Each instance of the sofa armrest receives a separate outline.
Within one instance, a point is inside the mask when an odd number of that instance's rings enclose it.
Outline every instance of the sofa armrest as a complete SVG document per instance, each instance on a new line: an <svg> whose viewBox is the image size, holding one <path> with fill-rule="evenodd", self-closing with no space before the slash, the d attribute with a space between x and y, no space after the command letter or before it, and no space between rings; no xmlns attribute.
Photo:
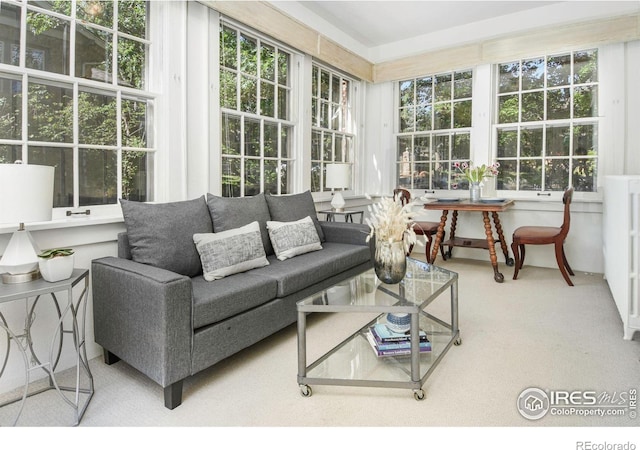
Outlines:
<svg viewBox="0 0 640 450"><path fill-rule="evenodd" d="M331 242L352 244L361 245L370 245L366 242L366 238L370 231L369 225L343 222L319 222L323 230L326 241Z"/></svg>
<svg viewBox="0 0 640 450"><path fill-rule="evenodd" d="M106 257L92 261L92 289L95 341L101 346L165 387L190 375L191 366L192 314L192 287L190 278L159 268L116 257Z"/></svg>

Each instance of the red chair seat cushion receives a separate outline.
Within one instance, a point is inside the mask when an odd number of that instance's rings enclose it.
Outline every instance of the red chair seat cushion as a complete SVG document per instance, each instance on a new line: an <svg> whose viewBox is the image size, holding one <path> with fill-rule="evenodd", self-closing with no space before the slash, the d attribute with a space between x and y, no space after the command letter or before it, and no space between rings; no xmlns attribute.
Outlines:
<svg viewBox="0 0 640 450"><path fill-rule="evenodd" d="M418 235L423 235L436 234L439 223L435 222L423 221L416 221L414 227L414 232Z"/></svg>
<svg viewBox="0 0 640 450"><path fill-rule="evenodd" d="M556 237L560 234L562 228L558 227L532 226L524 226L516 229L513 234L513 238L517 243L522 244L532 243L553 242Z"/></svg>

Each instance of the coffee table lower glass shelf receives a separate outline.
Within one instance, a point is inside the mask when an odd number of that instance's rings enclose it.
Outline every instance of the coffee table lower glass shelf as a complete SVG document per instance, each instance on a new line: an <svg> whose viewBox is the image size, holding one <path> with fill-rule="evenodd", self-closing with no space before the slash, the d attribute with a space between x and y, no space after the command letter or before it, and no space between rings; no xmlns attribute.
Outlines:
<svg viewBox="0 0 640 450"><path fill-rule="evenodd" d="M322 292L298 302L298 382L303 396L307 397L312 395L311 385L336 385L412 389L416 399L421 400L426 397L422 386L452 346L462 344L458 327L458 277L456 273L409 258L407 274L398 286L381 284L372 270L356 276ZM375 318L363 326L358 324L358 330L307 367L306 316L309 312L342 313L374 313ZM432 348L427 352L420 352L417 345L413 345L409 354L394 356L377 356L367 337L371 326L377 323L386 324L387 313L405 313L411 316L411 342L418 342L418 331L425 331ZM450 295L449 323L431 313L429 306L448 291ZM440 314L444 306L438 303Z"/></svg>

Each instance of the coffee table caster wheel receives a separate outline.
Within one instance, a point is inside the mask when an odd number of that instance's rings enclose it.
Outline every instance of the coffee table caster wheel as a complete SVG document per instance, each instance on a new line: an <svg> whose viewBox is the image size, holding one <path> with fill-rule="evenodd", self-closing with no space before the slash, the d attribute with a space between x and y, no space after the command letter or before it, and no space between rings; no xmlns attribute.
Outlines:
<svg viewBox="0 0 640 450"><path fill-rule="evenodd" d="M459 338L454 341L454 345L458 346L462 344L462 340L463 339Z"/></svg>
<svg viewBox="0 0 640 450"><path fill-rule="evenodd" d="M514 266L515 264L515 263L514 259L509 257L508 259L507 257L506 264L508 266Z"/></svg>
<svg viewBox="0 0 640 450"><path fill-rule="evenodd" d="M426 397L424 390L420 389L418 390L414 390L414 396L415 400L420 401L424 400Z"/></svg>
<svg viewBox="0 0 640 450"><path fill-rule="evenodd" d="M301 393L302 396L305 397L310 397L312 394L312 390L310 386L306 385L300 385Z"/></svg>
<svg viewBox="0 0 640 450"><path fill-rule="evenodd" d="M494 274L494 280L499 283L501 283L504 281L504 277L502 273L496 272Z"/></svg>

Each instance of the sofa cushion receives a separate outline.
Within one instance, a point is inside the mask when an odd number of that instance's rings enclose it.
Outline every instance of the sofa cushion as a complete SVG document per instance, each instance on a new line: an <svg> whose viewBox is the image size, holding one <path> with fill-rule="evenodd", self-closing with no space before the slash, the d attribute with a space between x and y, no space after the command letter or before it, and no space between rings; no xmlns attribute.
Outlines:
<svg viewBox="0 0 640 450"><path fill-rule="evenodd" d="M200 258L193 240L193 235L197 233L209 233L213 232L211 219L204 196L196 199L169 203L152 204L125 200L120 200L130 248L131 256L134 261L169 270L190 277L203 273Z"/></svg>
<svg viewBox="0 0 640 450"><path fill-rule="evenodd" d="M369 247L358 245L329 242L324 242L322 250L301 255L280 262L275 256L268 257L270 265L252 270L252 274L268 277L277 281L278 286L277 297L283 297L292 294L365 262L370 261L371 256Z"/></svg>
<svg viewBox="0 0 640 450"><path fill-rule="evenodd" d="M299 255L313 251L322 249L318 235L312 220L308 215L306 218L291 222L267 221L267 227L276 256L280 260L284 260Z"/></svg>
<svg viewBox="0 0 640 450"><path fill-rule="evenodd" d="M261 238L259 223L255 221L242 227L217 233L195 234L193 238L200 256L205 280L212 281L220 279L232 274L242 272L269 264L266 258L265 252Z"/></svg>
<svg viewBox="0 0 640 450"><path fill-rule="evenodd" d="M193 323L194 329L212 324L252 309L276 298L277 286L277 281L266 277L253 275L253 270L228 276L213 283L209 283L201 275L192 279L193 307Z"/></svg>
<svg viewBox="0 0 640 450"><path fill-rule="evenodd" d="M223 231L234 229L248 224L257 220L260 226L262 242L267 256L274 253L266 227L266 222L272 219L263 192L255 196L234 198L215 196L211 194L207 194L207 203L213 224L213 231L217 233Z"/></svg>
<svg viewBox="0 0 640 450"><path fill-rule="evenodd" d="M311 192L307 190L303 193L277 196L267 195L266 199L271 217L273 221L289 222L299 220L309 216L312 218L321 242L325 241L324 234L317 217L315 206Z"/></svg>

